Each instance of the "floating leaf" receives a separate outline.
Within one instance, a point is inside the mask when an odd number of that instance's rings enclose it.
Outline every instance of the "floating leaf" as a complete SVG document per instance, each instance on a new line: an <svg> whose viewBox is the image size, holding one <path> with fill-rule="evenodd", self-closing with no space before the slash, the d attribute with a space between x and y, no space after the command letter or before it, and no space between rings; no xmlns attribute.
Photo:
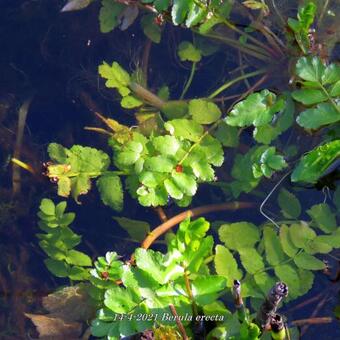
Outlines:
<svg viewBox="0 0 340 340"><path fill-rule="evenodd" d="M187 41L184 41L180 43L178 47L178 54L181 60L181 61L185 61L198 62L201 60L201 54L200 50L196 48L193 44Z"/></svg>
<svg viewBox="0 0 340 340"><path fill-rule="evenodd" d="M241 127L254 125L255 127L260 126L269 123L272 119L275 113L283 109L284 105L284 101L282 100L276 101L276 95L268 90L263 90L260 92L251 94L245 99L234 106L230 113L225 119L226 123L232 126L237 126Z"/></svg>
<svg viewBox="0 0 340 340"><path fill-rule="evenodd" d="M201 99L194 99L189 102L189 114L192 116L193 120L201 124L210 124L215 122L220 118L222 113L218 106L214 103Z"/></svg>

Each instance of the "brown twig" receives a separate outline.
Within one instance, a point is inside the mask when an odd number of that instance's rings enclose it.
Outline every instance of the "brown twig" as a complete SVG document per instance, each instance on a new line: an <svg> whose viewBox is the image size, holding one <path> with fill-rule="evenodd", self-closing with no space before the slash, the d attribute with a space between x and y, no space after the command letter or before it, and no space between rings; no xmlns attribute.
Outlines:
<svg viewBox="0 0 340 340"><path fill-rule="evenodd" d="M167 221L168 219L168 218L164 210L161 206L157 206L155 209L155 210L158 215L160 219L163 223Z"/></svg>
<svg viewBox="0 0 340 340"><path fill-rule="evenodd" d="M329 323L333 322L334 319L331 317L313 317L315 318L303 319L292 321L292 325L297 326L307 325L322 324Z"/></svg>
<svg viewBox="0 0 340 340"><path fill-rule="evenodd" d="M174 306L175 305L169 304L169 307L173 316L174 316L177 326L180 332L182 337L184 340L188 340L188 336L187 335L184 327L180 319Z"/></svg>
<svg viewBox="0 0 340 340"><path fill-rule="evenodd" d="M184 274L184 279L187 292L187 293L192 304L192 309L194 317L196 317L198 314L197 306L195 301L194 298L193 293L191 287L190 280L188 274L188 273L185 269Z"/></svg>
<svg viewBox="0 0 340 340"><path fill-rule="evenodd" d="M173 227L181 222L188 217L195 217L212 212L227 210L231 211L239 209L243 209L253 207L255 204L248 202L231 202L229 203L213 204L199 207L185 211L171 218L167 221L163 223L150 232L150 233L145 239L142 243L141 248L147 249L151 246L154 241Z"/></svg>

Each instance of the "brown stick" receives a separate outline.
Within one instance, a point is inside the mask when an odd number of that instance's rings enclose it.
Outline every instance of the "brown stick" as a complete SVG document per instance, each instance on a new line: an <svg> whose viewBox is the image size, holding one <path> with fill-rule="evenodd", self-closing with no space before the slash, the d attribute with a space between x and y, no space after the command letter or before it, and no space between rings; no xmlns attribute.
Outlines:
<svg viewBox="0 0 340 340"><path fill-rule="evenodd" d="M188 340L188 336L187 335L184 327L178 316L177 312L174 306L175 305L169 304L169 307L174 317L178 328L181 334L181 335L184 340Z"/></svg>
<svg viewBox="0 0 340 340"><path fill-rule="evenodd" d="M160 219L163 223L167 221L168 219L168 218L164 210L161 206L159 206L155 208L155 210L158 215Z"/></svg>
<svg viewBox="0 0 340 340"><path fill-rule="evenodd" d="M195 217L212 212L227 210L231 210L231 211L239 209L249 208L254 206L254 203L244 202L233 202L229 203L225 203L208 205L199 207L185 211L171 218L167 221L163 223L150 232L150 234L146 237L142 243L141 248L147 249L151 246L154 241L173 227L188 217Z"/></svg>
<svg viewBox="0 0 340 340"><path fill-rule="evenodd" d="M292 325L297 326L307 325L322 324L334 322L332 317L316 317L314 318L304 319L292 321Z"/></svg>

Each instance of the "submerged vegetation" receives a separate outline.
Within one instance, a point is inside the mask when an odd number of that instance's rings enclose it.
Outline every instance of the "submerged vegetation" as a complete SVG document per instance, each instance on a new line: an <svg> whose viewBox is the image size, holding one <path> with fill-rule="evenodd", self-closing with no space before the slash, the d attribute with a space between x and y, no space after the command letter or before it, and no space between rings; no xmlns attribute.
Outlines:
<svg viewBox="0 0 340 340"><path fill-rule="evenodd" d="M283 11L274 1L168 0L101 0L99 6L99 26L103 34L116 30L116 34L140 25L147 39L141 63L132 67L130 62L115 56L96 65L99 81L114 98L123 114L104 114L93 104L88 106L101 125L84 127L90 134L100 134L107 139L107 144L83 145L50 141L47 150L49 158L44 173L56 187L57 194L64 198L72 197L78 205L89 191L97 192L103 204L128 217L114 216L115 221L127 232L130 241L141 243L129 254L120 254L112 250L102 254L87 254L81 250L82 237L71 228L77 214L67 211L67 201L55 202L47 197L41 200L39 211L39 245L46 255L45 266L63 284L70 283L44 299L43 306L50 314L25 314L37 327L41 337L52 336L116 339L131 337L144 339L299 339L299 320L288 320L278 312L280 302L288 303L306 294L313 286L317 272L328 270L326 256L338 259L333 253L340 245L339 213L340 209L340 190L335 183L339 179L340 67L333 58L335 42L332 35L322 35L325 26L335 15L331 2L305 0L294 10ZM188 71L183 84L163 81L167 76L151 74L150 44L160 45L167 29L177 27L185 38L169 48L169 53L176 53L176 62ZM132 220L128 207L132 201L157 211L163 223L151 230L148 221ZM326 197L324 202L303 202L299 192L308 187L335 189L332 198ZM95 11L92 0L69 0L61 12L80 10ZM200 215L220 211L234 212L229 220L209 222ZM214 62L231 54L237 61L237 67L224 76L224 65ZM213 82L196 81L206 67L217 75ZM200 202L198 192L207 192L211 204L190 208ZM256 219L237 213L245 209L259 211ZM190 209L168 218L169 211L178 211L178 206ZM264 209L270 198L273 213ZM284 181L292 183L288 190L281 185ZM234 25L240 18L247 24ZM96 226L96 233L101 234L100 226ZM46 328L47 319L52 325Z"/></svg>

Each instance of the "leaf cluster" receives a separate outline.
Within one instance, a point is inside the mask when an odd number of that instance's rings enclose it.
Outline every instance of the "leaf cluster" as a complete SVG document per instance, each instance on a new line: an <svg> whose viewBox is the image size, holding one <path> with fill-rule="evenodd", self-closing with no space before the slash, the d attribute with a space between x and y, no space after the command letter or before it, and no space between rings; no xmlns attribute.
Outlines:
<svg viewBox="0 0 340 340"><path fill-rule="evenodd" d="M73 280L84 280L89 278L89 274L88 267L92 266L92 262L89 256L82 252L74 249L81 241L81 237L72 231L69 226L73 221L75 217L75 213L64 213L68 204L64 201L55 205L51 199L42 199L38 214L39 220L39 227L44 233L37 234L40 246L49 257L44 262L50 272L57 277L67 277Z"/></svg>
<svg viewBox="0 0 340 340"><path fill-rule="evenodd" d="M281 224L278 232L271 226L265 225L260 228L251 223L243 222L222 224L218 231L221 244L217 245L214 261L217 274L225 276L227 280L227 286L231 287L234 279L242 280L242 286L243 296L249 296L256 300L262 297L276 281L284 281L289 287L290 299L294 299L306 293L312 286L314 278L313 271L325 269L325 263L314 255L327 254L334 248L340 248L340 235L335 216L329 205L324 203L312 206L307 212L311 220L307 222L298 220L301 212L301 205L296 196L284 189L279 194L278 201L281 211L285 217L291 220Z"/></svg>

